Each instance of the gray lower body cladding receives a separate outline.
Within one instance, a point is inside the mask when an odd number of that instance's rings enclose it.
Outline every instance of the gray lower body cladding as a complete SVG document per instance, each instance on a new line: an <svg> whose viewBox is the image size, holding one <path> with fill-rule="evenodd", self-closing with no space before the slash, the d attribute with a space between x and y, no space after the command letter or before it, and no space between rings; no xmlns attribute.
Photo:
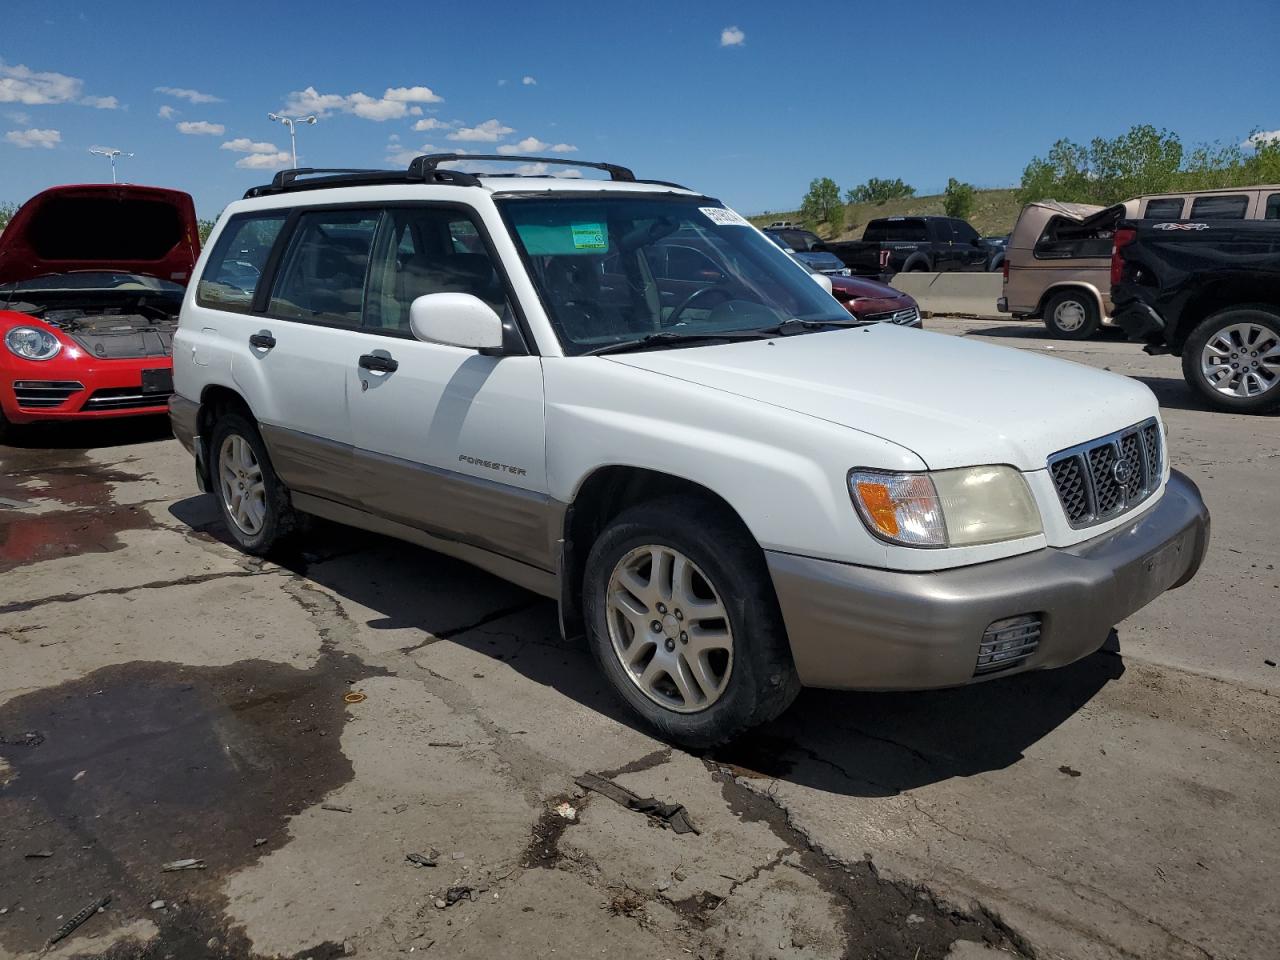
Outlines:
<svg viewBox="0 0 1280 960"><path fill-rule="evenodd" d="M1015 672L1066 665L1099 649L1112 627L1167 590L1184 584L1197 572L1209 540L1209 515L1193 482L1174 471L1159 502L1118 529L1070 548L1047 548L1026 555L941 572L911 573L871 569L770 551L765 553L802 683L809 686L848 689L924 689L954 686ZM984 633L993 622L1026 615L1040 618L1039 642L1032 654L1003 672L976 674Z"/></svg>

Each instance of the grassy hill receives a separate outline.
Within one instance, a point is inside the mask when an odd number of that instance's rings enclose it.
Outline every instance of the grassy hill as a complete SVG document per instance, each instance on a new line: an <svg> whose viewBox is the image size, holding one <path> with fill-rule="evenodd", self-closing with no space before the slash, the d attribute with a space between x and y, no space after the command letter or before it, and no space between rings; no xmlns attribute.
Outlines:
<svg viewBox="0 0 1280 960"><path fill-rule="evenodd" d="M859 239L867 222L882 216L944 215L944 196L939 194L876 203L850 204L845 207L845 221L841 229L837 230L825 223L807 225L826 239ZM1010 233L1021 208L1015 196L1016 190L1010 189L976 190L973 211L968 220L982 236ZM779 219L801 220L799 212L778 212L749 217L758 227Z"/></svg>

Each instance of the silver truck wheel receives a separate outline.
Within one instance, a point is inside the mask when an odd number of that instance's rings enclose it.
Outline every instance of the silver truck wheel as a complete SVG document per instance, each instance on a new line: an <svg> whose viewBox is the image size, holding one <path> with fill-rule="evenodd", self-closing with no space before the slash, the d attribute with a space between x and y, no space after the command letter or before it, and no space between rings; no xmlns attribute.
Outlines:
<svg viewBox="0 0 1280 960"><path fill-rule="evenodd" d="M1268 327L1252 322L1236 322L1218 329L1209 336L1200 354L1201 373L1206 383L1215 391L1229 397L1245 400L1261 397L1280 386L1280 337Z"/></svg>
<svg viewBox="0 0 1280 960"><path fill-rule="evenodd" d="M217 468L220 492L227 515L244 534L250 537L256 536L264 527L267 511L266 490L262 469L249 443L240 434L230 433L224 439L219 450Z"/></svg>
<svg viewBox="0 0 1280 960"><path fill-rule="evenodd" d="M683 553L665 545L643 545L628 552L614 567L607 590L608 630L614 653L627 676L647 698L667 709L684 714L704 710L720 699L730 679L733 663L733 635L728 614L720 595L707 575Z"/></svg>
<svg viewBox="0 0 1280 960"><path fill-rule="evenodd" d="M1079 330L1086 322L1086 312L1083 304L1076 300L1065 300L1058 303L1053 314L1053 320L1056 327L1064 333L1071 333Z"/></svg>

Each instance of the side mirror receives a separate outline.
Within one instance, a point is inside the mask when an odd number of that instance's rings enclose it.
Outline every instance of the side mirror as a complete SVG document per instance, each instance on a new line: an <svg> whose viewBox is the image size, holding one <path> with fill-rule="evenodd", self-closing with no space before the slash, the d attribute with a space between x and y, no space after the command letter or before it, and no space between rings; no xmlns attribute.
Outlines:
<svg viewBox="0 0 1280 960"><path fill-rule="evenodd" d="M832 294L833 288L832 280L829 276L816 272L811 274L812 279L829 294Z"/></svg>
<svg viewBox="0 0 1280 960"><path fill-rule="evenodd" d="M503 332L501 319L490 306L471 294L450 292L424 295L416 298L410 305L410 327L414 336L419 340L481 351L500 351L503 345Z"/></svg>

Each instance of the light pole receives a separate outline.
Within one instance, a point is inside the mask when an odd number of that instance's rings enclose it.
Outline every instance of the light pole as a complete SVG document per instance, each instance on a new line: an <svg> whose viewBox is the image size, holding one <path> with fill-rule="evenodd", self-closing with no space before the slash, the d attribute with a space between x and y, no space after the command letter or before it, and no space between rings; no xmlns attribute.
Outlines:
<svg viewBox="0 0 1280 960"><path fill-rule="evenodd" d="M296 137L295 124L303 124L314 125L318 118L314 115L296 119L275 114L276 113L268 113L268 120L284 123L288 128L291 140L291 149L293 168L297 169Z"/></svg>
<svg viewBox="0 0 1280 960"><path fill-rule="evenodd" d="M117 184L116 158L122 156L126 158L131 158L135 155L132 153L126 153L118 149L111 149L94 147L89 150L90 154L108 157L110 161L112 174L112 182Z"/></svg>

